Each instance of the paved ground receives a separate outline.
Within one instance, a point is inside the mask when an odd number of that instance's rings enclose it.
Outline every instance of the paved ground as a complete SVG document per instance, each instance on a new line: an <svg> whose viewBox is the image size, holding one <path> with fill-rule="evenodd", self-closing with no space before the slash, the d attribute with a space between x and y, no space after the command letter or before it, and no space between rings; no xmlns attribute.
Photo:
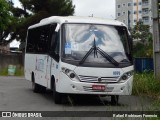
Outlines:
<svg viewBox="0 0 160 120"><path fill-rule="evenodd" d="M110 97L103 97L99 99L98 97L92 97L80 96L72 97L68 96L68 97L64 102L63 104L59 105L55 104L52 97L52 92L48 90L45 94L41 94L33 93L31 89L31 85L30 81L28 81L21 77L0 77L0 111L132 111L147 110L151 108L153 100L146 97L130 96L121 96L120 98L119 105L115 106L112 106L110 102ZM71 120L75 118L73 118L68 118L68 120ZM52 118L44 118L48 120ZM99 118L100 120L106 118ZM96 119L92 118L92 120ZM25 118L28 120L30 119L28 118L29 119ZM3 120L1 117L0 120L2 119ZM81 118L78 119L81 120ZM83 120L85 120L84 117ZM90 118L85 118L88 119Z"/></svg>

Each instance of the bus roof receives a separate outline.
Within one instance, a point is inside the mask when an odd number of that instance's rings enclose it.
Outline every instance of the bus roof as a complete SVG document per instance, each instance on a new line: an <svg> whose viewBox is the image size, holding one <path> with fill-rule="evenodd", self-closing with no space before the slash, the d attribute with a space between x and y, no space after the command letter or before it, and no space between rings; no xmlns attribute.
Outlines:
<svg viewBox="0 0 160 120"><path fill-rule="evenodd" d="M61 24L60 25L64 23L85 23L100 24L114 25L119 26L125 26L125 24L121 22L114 20L106 19L102 18L90 17L85 17L69 16L64 17L60 16L53 16L43 19L38 23L29 27L29 29L34 28L45 25L55 23Z"/></svg>

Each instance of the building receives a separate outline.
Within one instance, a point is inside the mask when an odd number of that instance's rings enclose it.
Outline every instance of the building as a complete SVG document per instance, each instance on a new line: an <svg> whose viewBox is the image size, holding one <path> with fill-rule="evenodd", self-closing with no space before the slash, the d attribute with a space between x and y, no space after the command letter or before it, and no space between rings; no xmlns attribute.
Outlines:
<svg viewBox="0 0 160 120"><path fill-rule="evenodd" d="M151 28L152 30L152 25L153 23L152 18L152 14L151 10L152 4L151 0L116 0L116 20L118 20L124 23L129 27L127 28L133 28L135 24L136 25L138 21L142 20L145 25L149 25Z"/></svg>

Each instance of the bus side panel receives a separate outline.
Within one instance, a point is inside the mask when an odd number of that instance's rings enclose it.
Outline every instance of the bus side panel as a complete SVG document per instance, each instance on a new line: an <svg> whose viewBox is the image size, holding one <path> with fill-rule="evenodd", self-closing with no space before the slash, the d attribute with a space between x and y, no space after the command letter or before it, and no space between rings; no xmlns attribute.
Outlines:
<svg viewBox="0 0 160 120"><path fill-rule="evenodd" d="M60 63L56 61L52 58L51 57L52 61L51 59L51 65L50 63L51 67L51 76L53 76L56 83L57 83L58 80L59 82L60 77L59 76L59 72L61 68L60 65ZM51 81L49 81L48 84L48 88L52 89L51 88ZM51 79L50 78L50 80L51 80Z"/></svg>
<svg viewBox="0 0 160 120"><path fill-rule="evenodd" d="M47 81L46 72L47 68L48 64L47 66L48 56L46 55L42 55L30 54L26 54L25 57L25 77L26 79L31 81L32 72L34 73L35 83L39 84L43 86L47 87Z"/></svg>
<svg viewBox="0 0 160 120"><path fill-rule="evenodd" d="M33 54L30 54L26 53L25 56L25 68L24 66L25 70L25 79L31 81L31 78L32 72L36 71L35 70L35 65L36 57L35 56L37 55Z"/></svg>

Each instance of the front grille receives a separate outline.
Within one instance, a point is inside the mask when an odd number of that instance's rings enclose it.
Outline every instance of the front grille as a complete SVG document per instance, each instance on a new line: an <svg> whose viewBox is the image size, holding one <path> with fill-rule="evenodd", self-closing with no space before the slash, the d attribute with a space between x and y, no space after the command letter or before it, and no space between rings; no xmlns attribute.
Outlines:
<svg viewBox="0 0 160 120"><path fill-rule="evenodd" d="M81 82L94 83L117 83L119 79L119 76L115 77L103 77L91 76L87 76L79 75L79 78Z"/></svg>

